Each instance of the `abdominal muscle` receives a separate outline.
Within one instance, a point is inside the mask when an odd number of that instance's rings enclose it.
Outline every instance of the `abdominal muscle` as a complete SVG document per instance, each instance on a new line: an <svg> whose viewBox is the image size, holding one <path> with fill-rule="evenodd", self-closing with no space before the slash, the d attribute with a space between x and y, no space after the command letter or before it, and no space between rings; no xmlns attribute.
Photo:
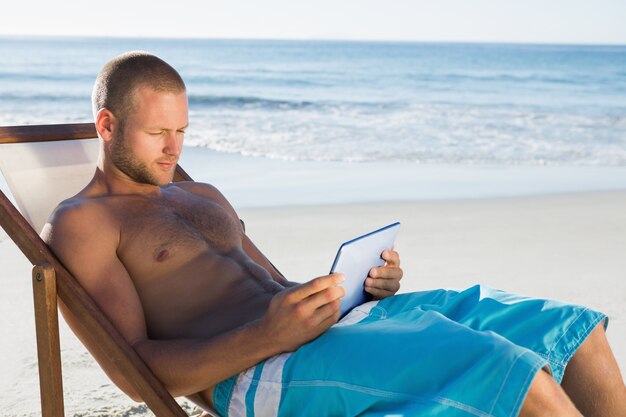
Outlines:
<svg viewBox="0 0 626 417"><path fill-rule="evenodd" d="M227 254L220 254L208 249L179 264L162 265L163 268L155 268L149 277L133 277L144 311L149 338L162 340L184 338L210 338L262 318L266 311L273 296L285 288L274 281L268 271L256 263L239 248ZM213 386L205 391L188 397L200 405L212 407L212 398Z"/></svg>
<svg viewBox="0 0 626 417"><path fill-rule="evenodd" d="M156 339L197 338L210 338L241 326L263 317L273 296L285 288L273 280L268 272L252 260L239 248L227 254L220 254L211 250L204 250L179 266L162 268L165 272L157 273L153 272L148 279L134 279L144 310L149 338Z"/></svg>

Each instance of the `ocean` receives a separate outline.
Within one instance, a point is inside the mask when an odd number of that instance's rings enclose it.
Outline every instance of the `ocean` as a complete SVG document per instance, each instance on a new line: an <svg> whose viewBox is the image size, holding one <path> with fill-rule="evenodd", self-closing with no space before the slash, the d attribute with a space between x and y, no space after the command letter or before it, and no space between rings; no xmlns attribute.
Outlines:
<svg viewBox="0 0 626 417"><path fill-rule="evenodd" d="M278 41L61 38L4 38L0 38L0 125L91 121L90 97L92 84L102 65L112 57L127 50L144 50L157 54L177 68L187 83L190 106L190 124L186 145L242 155L293 161L382 162L418 164L525 166L581 166L626 167L626 46L588 46L379 42Z"/></svg>

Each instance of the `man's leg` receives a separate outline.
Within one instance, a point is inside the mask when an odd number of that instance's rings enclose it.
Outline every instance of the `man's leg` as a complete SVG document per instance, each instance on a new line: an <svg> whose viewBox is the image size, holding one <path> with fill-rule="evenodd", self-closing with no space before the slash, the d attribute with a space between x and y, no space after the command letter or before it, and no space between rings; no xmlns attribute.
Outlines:
<svg viewBox="0 0 626 417"><path fill-rule="evenodd" d="M525 405L541 404L542 393L555 389L562 380L565 392L557 390L563 396L569 395L573 403L586 416L623 416L626 409L626 389L615 360L607 342L602 324L606 318L603 314L578 306L547 300L534 299L517 296L477 285L460 293L452 291L432 292L439 296L427 301L423 308L437 310L448 318L477 330L490 330L521 346L528 348L549 360L553 373L552 386L539 383L534 388L542 386L546 389L532 390ZM532 407L527 407L528 415L532 415ZM540 380L546 376L542 371ZM568 357L575 350L574 357ZM566 359L570 363L565 367Z"/></svg>
<svg viewBox="0 0 626 417"><path fill-rule="evenodd" d="M617 363L606 338L603 325L599 324L576 352L566 367L562 383L562 387L582 413L587 417L600 416L608 417L617 416L624 416L626 412L626 388Z"/></svg>
<svg viewBox="0 0 626 417"><path fill-rule="evenodd" d="M538 416L547 417L551 416L560 417L580 417L582 416L567 396L563 390L550 375L543 371L539 371L533 381L530 388L519 415L521 417L533 417Z"/></svg>
<svg viewBox="0 0 626 417"><path fill-rule="evenodd" d="M298 407L306 403L306 415L383 415L387 414L463 416L467 415L518 416L525 403L527 411L523 416L546 416L548 410L556 416L580 416L556 382L547 376L532 384L537 374L544 373L540 369L548 363L546 359L491 332L477 331L453 321L434 311L425 311L415 306L416 302L421 302L430 294L407 294L380 302L365 312L365 305L350 313L356 316L362 311L366 315L352 325L348 324L350 317L311 343L302 347L293 353L282 368L282 387L276 383L281 394L280 408L284 415L305 414ZM266 404L260 400L256 393L254 404ZM562 401L556 401L554 392L560 393Z"/></svg>

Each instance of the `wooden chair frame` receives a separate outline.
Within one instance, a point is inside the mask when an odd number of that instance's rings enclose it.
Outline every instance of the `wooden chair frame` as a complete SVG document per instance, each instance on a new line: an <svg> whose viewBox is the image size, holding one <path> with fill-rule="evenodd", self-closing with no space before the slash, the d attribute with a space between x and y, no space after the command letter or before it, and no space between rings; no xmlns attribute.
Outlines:
<svg viewBox="0 0 626 417"><path fill-rule="evenodd" d="M33 265L32 279L33 285L42 413L42 417L59 417L64 415L64 410L57 308L57 296L74 315L79 318L93 339L103 350L156 416L168 416L187 417L187 415L130 345L126 341L89 296L78 282L61 263L4 193L0 190L0 224L7 233ZM0 144L85 139L97 137L94 124L90 123L42 125L0 127ZM174 181L192 180L181 167L177 166Z"/></svg>

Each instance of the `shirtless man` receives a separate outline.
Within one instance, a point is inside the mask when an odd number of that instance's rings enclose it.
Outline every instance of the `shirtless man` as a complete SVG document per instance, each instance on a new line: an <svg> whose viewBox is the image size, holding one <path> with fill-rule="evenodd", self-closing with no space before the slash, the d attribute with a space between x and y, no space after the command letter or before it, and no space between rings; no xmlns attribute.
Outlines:
<svg viewBox="0 0 626 417"><path fill-rule="evenodd" d="M229 404L213 404L215 388L222 381L233 381L225 395L230 396L240 382L231 378L285 352L304 351L306 343L337 333L343 327L331 327L338 321L343 276L336 274L316 278L304 284L291 283L280 274L247 237L234 209L216 188L202 183L171 183L188 123L188 106L185 85L177 72L162 60L145 53L127 53L112 60L103 69L94 85L93 102L96 129L101 140L100 160L92 181L78 194L59 205L42 233L47 243L162 382L174 396L188 396L201 405L215 406L224 413ZM604 316L599 313L592 317L593 329L566 368L563 386L579 408L589 415L616 416L621 406L626 407L624 384L603 333ZM533 384L521 385L515 395L524 400L520 415L580 415L561 387L540 367L549 368L538 355L527 367ZM398 253L389 249L382 254L387 264L371 271L364 288L376 299L393 300L402 275ZM79 321L61 306L65 319L118 387L136 401L141 399L84 331ZM460 406L439 401L429 412L457 415ZM394 353L392 345L390 352L371 351L370 355L386 362ZM299 413L315 408L312 403L299 405ZM289 405L281 404L283 414L294 414ZM420 354L409 360L419 364ZM510 408L519 411L520 400ZM280 391L267 398L280 398ZM346 405L341 414L351 414ZM471 331L468 341L478 333ZM495 356L490 352L480 358ZM602 402L594 403L599 394Z"/></svg>

